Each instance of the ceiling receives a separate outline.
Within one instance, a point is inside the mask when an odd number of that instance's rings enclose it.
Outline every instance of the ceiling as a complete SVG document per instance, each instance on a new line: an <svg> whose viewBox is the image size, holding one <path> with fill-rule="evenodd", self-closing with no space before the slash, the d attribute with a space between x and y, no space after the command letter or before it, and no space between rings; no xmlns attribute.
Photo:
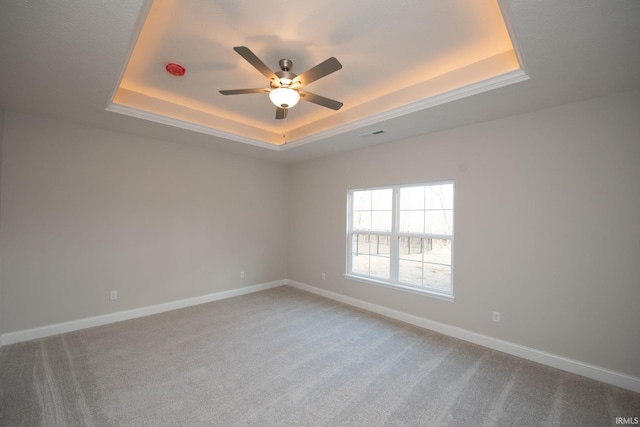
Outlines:
<svg viewBox="0 0 640 427"><path fill-rule="evenodd" d="M304 8L293 8L282 2L254 2L249 6L241 3L186 0L150 1L140 17L137 37L110 110L163 122L165 118L173 119L172 124L280 151L320 139L329 131L334 134L337 128L358 128L379 118L421 109L424 101L457 90L460 97L490 84L495 87L503 81L510 83L527 77L520 68L497 0L405 0L402 8L389 1L368 2L364 5L340 0L314 1ZM286 120L276 120L274 107L266 93L227 97L219 93L220 89L269 88L269 80L231 48L245 44L272 70L279 71L279 60L285 58L293 62L293 72L301 73L332 56L340 58L344 70L313 82L308 89L345 102L338 112L303 101L290 110ZM166 72L165 64L175 61L187 69L185 76L177 77ZM417 102L413 109L406 106Z"/></svg>
<svg viewBox="0 0 640 427"><path fill-rule="evenodd" d="M640 87L640 0L454 0L354 1L318 0L304 5L281 1L165 0L60 1L11 0L0 3L0 105L6 109L183 143L201 145L266 159L291 163L344 151ZM247 46L270 68L277 72L280 58L293 60L293 72L299 74L330 57L337 57L344 68L310 84L305 90L345 103L338 112L304 101L292 108L285 120L275 120L275 108L266 93L224 96L218 90L268 87L268 80L232 49L236 46ZM168 62L178 62L187 69L183 78L164 71Z"/></svg>

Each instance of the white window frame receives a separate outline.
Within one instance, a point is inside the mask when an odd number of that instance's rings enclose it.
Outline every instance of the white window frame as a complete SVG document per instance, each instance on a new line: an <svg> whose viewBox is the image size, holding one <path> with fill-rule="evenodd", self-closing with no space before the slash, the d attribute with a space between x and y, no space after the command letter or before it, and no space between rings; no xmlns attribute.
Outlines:
<svg viewBox="0 0 640 427"><path fill-rule="evenodd" d="M445 235L426 233L419 233L399 232L400 226L399 214L400 210L400 189L405 188L431 186L446 184L454 184L453 179L440 181L358 188L348 189L347 200L347 222L346 239L347 243L346 260L346 270L345 277L351 279L367 283L389 287L400 290L429 296L449 301L454 301L454 262L455 208L455 185L453 189L453 226L451 235ZM392 228L391 232L381 231L370 231L366 234L390 237L390 276L388 280L372 276L352 272L353 234L365 234L353 229L353 194L358 191L385 190L392 189ZM424 286L412 285L400 282L399 277L400 251L398 240L403 237L439 239L451 240L451 282L450 291Z"/></svg>

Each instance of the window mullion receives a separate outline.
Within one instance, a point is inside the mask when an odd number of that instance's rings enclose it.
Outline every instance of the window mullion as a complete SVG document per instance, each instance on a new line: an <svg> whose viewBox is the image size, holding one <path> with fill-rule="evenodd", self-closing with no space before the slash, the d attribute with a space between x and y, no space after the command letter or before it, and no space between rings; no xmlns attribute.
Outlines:
<svg viewBox="0 0 640 427"><path fill-rule="evenodd" d="M395 283L399 283L399 240L398 236L399 230L399 208L400 204L399 199L399 187L392 187L392 231L390 239L390 280Z"/></svg>
<svg viewBox="0 0 640 427"><path fill-rule="evenodd" d="M352 273L352 257L353 235L354 235L353 228L353 223L354 221L353 216L354 212L353 203L353 191L349 191L347 199L347 228L346 232L347 240L347 251L345 263L347 273Z"/></svg>

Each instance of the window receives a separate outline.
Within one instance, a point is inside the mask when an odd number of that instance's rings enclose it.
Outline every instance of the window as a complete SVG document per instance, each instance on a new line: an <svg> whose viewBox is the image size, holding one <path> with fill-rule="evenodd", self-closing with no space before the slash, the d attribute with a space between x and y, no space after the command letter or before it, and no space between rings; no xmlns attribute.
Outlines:
<svg viewBox="0 0 640 427"><path fill-rule="evenodd" d="M348 225L347 276L380 284L451 298L453 294L452 269L453 239L453 181L349 190L348 195Z"/></svg>

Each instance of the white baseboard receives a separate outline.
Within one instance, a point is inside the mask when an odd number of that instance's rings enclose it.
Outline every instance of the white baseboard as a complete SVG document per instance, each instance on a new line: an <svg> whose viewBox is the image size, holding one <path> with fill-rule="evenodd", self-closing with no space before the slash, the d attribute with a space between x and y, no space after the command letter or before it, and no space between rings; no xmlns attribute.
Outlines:
<svg viewBox="0 0 640 427"><path fill-rule="evenodd" d="M287 285L337 301L385 316L447 335L532 361L626 389L636 392L640 392L640 378L550 353L480 334L467 330L388 308L295 281L285 280Z"/></svg>
<svg viewBox="0 0 640 427"><path fill-rule="evenodd" d="M277 281L240 288L171 302L112 313L55 324L0 335L0 346L51 336L83 329L132 319L201 304L238 296L286 285L286 280Z"/></svg>
<svg viewBox="0 0 640 427"><path fill-rule="evenodd" d="M286 279L181 300L60 323L0 335L0 346L36 339L155 314L247 294L286 285L385 316L509 354L636 392L640 392L640 378L586 363L484 335L467 330L374 304L302 283Z"/></svg>

